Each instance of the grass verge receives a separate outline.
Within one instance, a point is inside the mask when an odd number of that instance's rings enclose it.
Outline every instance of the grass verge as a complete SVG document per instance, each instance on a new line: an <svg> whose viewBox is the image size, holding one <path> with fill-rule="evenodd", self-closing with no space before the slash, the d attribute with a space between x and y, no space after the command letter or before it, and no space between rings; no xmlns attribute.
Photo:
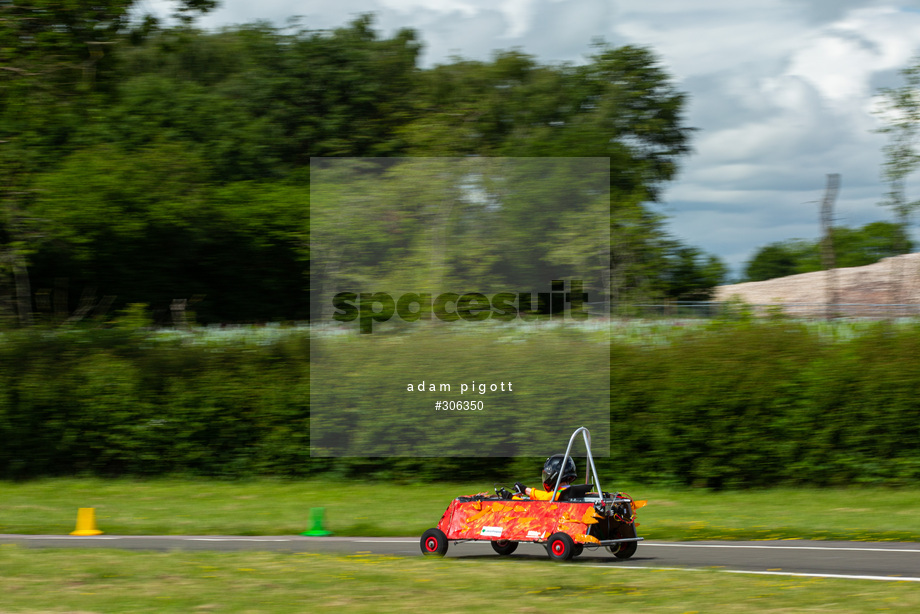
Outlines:
<svg viewBox="0 0 920 614"><path fill-rule="evenodd" d="M366 482L288 481L242 481L47 479L20 483L0 482L0 533L29 534L66 534L74 529L78 507L94 507L99 528L106 533L126 535L294 535L309 529L310 508L324 507L324 527L340 535L387 536L414 536L435 525L451 499L459 495L492 490L493 484L427 484L405 485ZM875 541L920 541L920 489L778 489L715 493L696 490L652 488L638 485L618 485L619 489L649 502L639 513L639 534L649 539L680 540L725 539L829 539Z"/></svg>
<svg viewBox="0 0 920 614"><path fill-rule="evenodd" d="M920 611L920 587L916 583L858 581L829 579L740 576L711 570L685 571L590 567L576 564L560 565L549 561L428 559L373 555L336 556L313 554L176 552L167 553L127 552L111 550L28 550L13 546L0 546L0 591L3 595L2 611L27 612L405 612L458 612L499 610L503 612L577 611L581 613L619 611L690 612L823 612Z"/></svg>

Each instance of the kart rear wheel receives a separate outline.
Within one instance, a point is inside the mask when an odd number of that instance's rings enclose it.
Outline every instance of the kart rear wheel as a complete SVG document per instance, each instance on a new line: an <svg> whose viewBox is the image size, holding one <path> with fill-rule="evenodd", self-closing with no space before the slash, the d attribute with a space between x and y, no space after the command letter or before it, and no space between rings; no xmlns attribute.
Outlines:
<svg viewBox="0 0 920 614"><path fill-rule="evenodd" d="M574 556L575 544L573 540L568 534L562 532L558 532L551 535L547 541L546 547L549 557L555 561L565 561L569 560Z"/></svg>
<svg viewBox="0 0 920 614"><path fill-rule="evenodd" d="M620 559L629 559L637 552L638 542L626 542L613 545L607 547L610 552L616 557ZM617 535L618 538L632 538L637 537L635 526L632 524L619 528Z"/></svg>
<svg viewBox="0 0 920 614"><path fill-rule="evenodd" d="M433 528L426 531L422 536L420 540L420 545L421 551L424 555L441 557L446 554L448 547L448 543L446 535L439 529Z"/></svg>
<svg viewBox="0 0 920 614"><path fill-rule="evenodd" d="M494 540L490 542L494 551L500 555L510 555L518 548L518 542L509 540Z"/></svg>
<svg viewBox="0 0 920 614"><path fill-rule="evenodd" d="M619 548L615 551L613 551L614 557L621 559L628 559L632 557L637 550L638 542L628 542L628 543L619 544Z"/></svg>

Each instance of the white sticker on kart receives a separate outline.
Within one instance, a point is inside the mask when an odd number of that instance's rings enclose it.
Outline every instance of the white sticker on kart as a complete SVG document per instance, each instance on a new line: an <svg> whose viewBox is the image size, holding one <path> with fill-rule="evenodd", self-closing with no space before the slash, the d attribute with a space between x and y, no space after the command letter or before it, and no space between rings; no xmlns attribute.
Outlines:
<svg viewBox="0 0 920 614"><path fill-rule="evenodd" d="M480 535L484 536L493 537L501 537L503 529L502 527L495 527L485 526L480 530Z"/></svg>
<svg viewBox="0 0 920 614"><path fill-rule="evenodd" d="M545 532L540 532L532 530L530 530L527 534L527 538L530 539L543 539L545 535Z"/></svg>

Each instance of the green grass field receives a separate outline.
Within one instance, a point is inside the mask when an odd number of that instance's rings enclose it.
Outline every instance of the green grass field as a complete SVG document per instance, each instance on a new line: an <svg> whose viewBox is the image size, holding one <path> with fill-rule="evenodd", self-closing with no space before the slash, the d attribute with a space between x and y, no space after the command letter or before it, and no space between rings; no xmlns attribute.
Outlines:
<svg viewBox="0 0 920 614"><path fill-rule="evenodd" d="M61 550L0 546L0 612L461 612L496 609L503 612L575 611L580 612L910 612L920 610L920 584L908 582L882 582L728 574L713 570L670 570L632 569L627 563L605 568L579 564L559 565L547 560L481 559L434 559L358 554L348 556L257 552L130 552L101 549ZM492 484L440 484L406 485L352 482L333 484L326 482L152 480L51 479L20 483L0 482L0 533L63 534L73 531L78 507L95 507L99 528L110 534L169 534L292 535L307 529L310 508L324 507L327 527L340 535L415 536L436 523L451 497L492 489ZM876 489L821 490L789 489L717 493L620 485L620 489L649 502L640 512L640 534L651 539L823 539L920 540L920 491Z"/></svg>
<svg viewBox="0 0 920 614"><path fill-rule="evenodd" d="M143 553L108 550L29 550L13 546L0 546L0 612L354 612L651 612L785 612L915 612L920 610L920 587L917 583L774 577L721 573L714 570L684 571L594 567L508 559L429 559L360 554L345 556L310 554L177 552Z"/></svg>
<svg viewBox="0 0 920 614"><path fill-rule="evenodd" d="M256 535L293 535L308 529L311 508L324 508L324 527L340 535L388 536L416 536L435 525L453 496L492 490L493 484L405 484L311 481L242 481L51 479L18 483L0 482L0 533L25 534L66 534L74 529L78 507L95 507L98 529L111 534L136 535L175 534ZM680 540L719 539L816 539L920 541L920 489L855 488L851 489L779 489L712 493L704 490L655 488L623 483L615 487L649 503L639 511L639 534L649 539Z"/></svg>

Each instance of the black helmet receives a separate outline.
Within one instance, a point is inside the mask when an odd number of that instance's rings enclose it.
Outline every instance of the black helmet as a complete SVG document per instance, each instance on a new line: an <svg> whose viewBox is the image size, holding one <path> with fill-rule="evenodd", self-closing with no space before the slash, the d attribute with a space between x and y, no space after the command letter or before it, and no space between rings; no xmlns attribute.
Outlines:
<svg viewBox="0 0 920 614"><path fill-rule="evenodd" d="M570 482L577 478L577 469L574 461L571 457L565 458L564 454L557 454L548 458L545 462L542 475L543 479L544 487L548 492L554 489L561 472L561 482ZM564 457L566 462L563 467L563 461Z"/></svg>

